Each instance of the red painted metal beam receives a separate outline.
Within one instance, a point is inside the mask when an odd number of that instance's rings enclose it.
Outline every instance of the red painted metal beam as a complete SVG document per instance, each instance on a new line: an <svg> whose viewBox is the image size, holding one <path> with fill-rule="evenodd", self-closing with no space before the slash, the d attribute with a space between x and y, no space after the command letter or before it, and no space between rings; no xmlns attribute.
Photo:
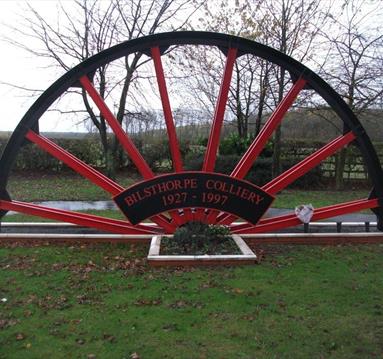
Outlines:
<svg viewBox="0 0 383 359"><path fill-rule="evenodd" d="M219 142L224 116L233 70L234 65L237 57L237 48L230 48L227 55L224 73L216 106L215 111L213 123L209 137L207 146L207 150L205 156L203 166L203 171L214 171L215 164Z"/></svg>
<svg viewBox="0 0 383 359"><path fill-rule="evenodd" d="M161 55L159 47L152 47L151 50L151 54L154 64L156 75L158 85L162 104L165 121L167 129L170 150L172 158L173 165L175 172L182 172L183 170L182 159L178 140L170 103L161 59ZM173 212L173 218L178 226L180 225L179 216ZM184 209L185 214L191 216L191 209Z"/></svg>
<svg viewBox="0 0 383 359"><path fill-rule="evenodd" d="M213 122L208 141L207 148L204 159L202 171L209 172L214 171L215 163L220 140L220 136L223 123L225 110L228 98L234 65L237 57L238 49L236 48L231 48L228 50L224 72L216 105ZM197 208L194 218L197 221L207 222L207 218L203 210ZM211 212L217 214L220 212L212 210Z"/></svg>
<svg viewBox="0 0 383 359"><path fill-rule="evenodd" d="M256 160L274 131L281 122L284 116L295 100L299 93L305 87L306 81L302 77L296 81L287 94L264 125L261 130L248 149L236 166L234 170L232 171L231 176L237 178L244 178ZM235 219L234 215L229 218L226 214L221 214L218 221L217 218L219 212L215 211L208 214L208 222L210 223L231 224Z"/></svg>
<svg viewBox="0 0 383 359"><path fill-rule="evenodd" d="M224 213L217 210L209 210L208 214L206 216L206 222L210 224L216 224L217 222L217 217L218 217L220 213L225 216L229 216L228 215ZM230 215L230 217L237 218L234 216Z"/></svg>
<svg viewBox="0 0 383 359"><path fill-rule="evenodd" d="M270 225L274 224L278 222L282 223L284 221L297 218L294 212L293 213L287 214L279 216L266 218L261 219L255 226L249 223L243 223L238 225L234 225L230 227L236 230L248 230L262 225ZM350 205L359 204L361 200L355 200L353 201L348 202L341 204L333 205L320 208L318 208L314 211L317 213L323 208L327 209L326 210L330 209L339 208L339 206L343 206L345 204Z"/></svg>
<svg viewBox="0 0 383 359"><path fill-rule="evenodd" d="M45 137L37 134L31 130L29 130L26 136L27 139L34 143L57 159L63 162L71 168L100 187L114 196L124 190L124 188L113 181L109 178L85 163L79 159L56 144L52 141Z"/></svg>
<svg viewBox="0 0 383 359"><path fill-rule="evenodd" d="M80 82L100 111L114 132L121 144L136 166L141 174L146 179L150 179L154 177L154 174L132 141L124 131L121 126L91 82L87 76L80 77ZM151 218L154 222L162 226L167 232L174 232L175 228L174 224L169 223L165 218L158 216ZM174 213L173 216L177 216Z"/></svg>
<svg viewBox="0 0 383 359"><path fill-rule="evenodd" d="M224 213L221 213L216 219L216 223L222 225L229 225L237 219L237 217L233 215L228 215Z"/></svg>
<svg viewBox="0 0 383 359"><path fill-rule="evenodd" d="M261 152L274 131L281 122L284 116L293 103L296 98L307 82L301 77L291 88L285 97L281 102L268 120L262 128L262 129L230 175L236 178L244 178Z"/></svg>
<svg viewBox="0 0 383 359"><path fill-rule="evenodd" d="M176 228L176 224L169 221L166 216L161 215L157 215L157 216L152 217L149 219L161 227L167 232L165 233L174 233ZM175 216L174 214L173 219Z"/></svg>
<svg viewBox="0 0 383 359"><path fill-rule="evenodd" d="M123 234L152 234L160 232L158 230L141 226L133 226L124 221L120 220L106 218L93 215L70 211L63 210L17 201L8 201L0 200L0 209L4 210L13 211L55 220L72 223L81 226L89 227L98 229L109 232Z"/></svg>
<svg viewBox="0 0 383 359"><path fill-rule="evenodd" d="M117 120L91 82L87 76L80 77L80 81L83 87L92 99L110 126L117 137L122 146L128 154L139 171L144 178L147 179L154 177L154 175L152 171L132 141L127 135L122 128L120 123Z"/></svg>
<svg viewBox="0 0 383 359"><path fill-rule="evenodd" d="M52 141L42 136L37 134L30 130L27 134L26 138L37 145L41 148L49 153L53 156L66 164L74 170L83 176L113 195L116 195L125 189L106 176L99 172L59 146ZM167 232L174 232L174 226L169 223L166 219L158 216L152 218L152 220L163 227Z"/></svg>
<svg viewBox="0 0 383 359"><path fill-rule="evenodd" d="M285 188L294 181L305 174L325 159L333 154L338 150L353 141L357 137L351 132L347 133L346 135L340 136L318 150L271 181L262 187L262 189L272 195L274 195ZM222 214L217 217L216 222L223 225L230 225L236 218L235 216Z"/></svg>
<svg viewBox="0 0 383 359"><path fill-rule="evenodd" d="M230 226L232 233L242 234L249 233L260 233L269 232L274 230L278 230L302 224L302 222L296 217L295 213L261 220L255 227L247 224L239 225ZM335 205L328 206L320 208L314 210L312 221L317 221L337 216L360 211L367 209L375 208L379 206L378 199L362 199Z"/></svg>
<svg viewBox="0 0 383 359"><path fill-rule="evenodd" d="M325 159L332 155L341 148L345 146L355 139L357 137L351 132L337 138L312 154L307 157L303 160L262 187L262 189L269 193L273 195L281 191L291 183L297 179L305 174Z"/></svg>
<svg viewBox="0 0 383 359"><path fill-rule="evenodd" d="M169 141L169 145L175 172L182 172L182 162L180 150L175 127L168 94L164 73L161 59L161 55L159 47L152 47L151 50L151 55L153 59L154 63L157 80L158 85L163 109L164 116L166 124Z"/></svg>

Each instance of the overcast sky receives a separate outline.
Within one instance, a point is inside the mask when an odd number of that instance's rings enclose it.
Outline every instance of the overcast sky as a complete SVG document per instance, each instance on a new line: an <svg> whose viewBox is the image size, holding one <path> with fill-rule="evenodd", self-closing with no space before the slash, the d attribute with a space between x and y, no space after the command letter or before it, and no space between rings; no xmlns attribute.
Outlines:
<svg viewBox="0 0 383 359"><path fill-rule="evenodd" d="M16 84L30 88L44 89L48 87L56 75L47 69L39 68L41 61L28 54L24 51L13 46L3 41L0 41L0 82ZM33 102L33 99L26 95L26 93L8 86L0 85L0 101L1 111L0 130L12 131L27 110ZM0 34L14 36L7 27L5 23L16 25L18 21L20 10L24 1L7 0L0 0ZM50 17L55 13L55 1L33 1L34 6L39 7L39 9L45 16Z"/></svg>
<svg viewBox="0 0 383 359"><path fill-rule="evenodd" d="M13 131L25 113L37 97L31 97L28 92L22 90L5 84L8 83L31 89L36 89L45 90L57 79L65 72L56 68L46 69L47 62L25 51L14 46L0 38L0 87L0 102L1 110L0 131ZM1 37L8 36L17 40L17 35L12 32L7 25L15 26L22 21L21 16L26 6L24 0L0 0L0 31ZM40 121L40 128L44 131L87 131L84 127L80 126L76 127L66 121L61 121L57 120L57 113L46 114ZM48 22L54 24L57 18L57 12L58 0L27 0ZM39 48L40 44L32 39L28 39L28 46L31 48ZM65 4L74 0L60 0ZM25 38L20 41L25 43Z"/></svg>
<svg viewBox="0 0 383 359"><path fill-rule="evenodd" d="M60 76L57 70L45 68L45 64L42 59L32 55L21 49L19 49L4 41L0 40L0 103L1 109L0 130L13 131L25 112L26 112L35 99L28 96L26 92L5 85L1 85L1 83L10 83L15 84L29 88L45 90L50 84ZM11 0L0 0L0 36L17 36L10 31L6 24L11 24L15 27L20 20L20 14L22 14L22 8L25 7L25 1ZM57 10L57 0L28 0L38 12L49 21L56 18ZM50 126L47 130L51 130L64 131L73 130L66 125L62 126L53 119ZM28 45L33 46L32 40ZM372 1L371 4L376 4L376 1ZM382 4L383 0L379 0Z"/></svg>

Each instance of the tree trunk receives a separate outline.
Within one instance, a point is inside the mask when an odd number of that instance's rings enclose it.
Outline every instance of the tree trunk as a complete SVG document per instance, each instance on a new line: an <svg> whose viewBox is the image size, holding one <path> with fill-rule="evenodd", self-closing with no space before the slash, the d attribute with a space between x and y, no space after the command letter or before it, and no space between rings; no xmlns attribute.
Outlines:
<svg viewBox="0 0 383 359"><path fill-rule="evenodd" d="M281 171L281 125L279 125L275 131L274 142L273 160L272 169L272 177L275 178ZM281 29L281 36L280 51L286 54L287 50L287 37L288 19L287 10L286 8L287 4L282 0ZM284 90L285 76L286 70L282 67L280 70L280 77L278 83L278 106L283 98Z"/></svg>
<svg viewBox="0 0 383 359"><path fill-rule="evenodd" d="M344 188L344 179L343 177L345 168L346 158L346 150L347 149L343 148L337 153L336 159L335 176L335 180L336 190L343 190Z"/></svg>
<svg viewBox="0 0 383 359"><path fill-rule="evenodd" d="M113 180L117 179L116 178L116 170L115 157L112 149L108 147L106 150L105 154L106 164L106 175Z"/></svg>
<svg viewBox="0 0 383 359"><path fill-rule="evenodd" d="M281 125L280 125L276 128L274 138L273 154L272 173L272 177L274 178L280 174L281 170L281 138L282 136ZM279 87L278 92L278 104L282 101L283 97L284 84L285 76L285 70L281 68L280 79L278 86Z"/></svg>
<svg viewBox="0 0 383 359"><path fill-rule="evenodd" d="M274 138L273 155L272 160L273 158L272 169L272 177L274 178L280 174L281 170L281 128L282 127L278 126L275 132Z"/></svg>

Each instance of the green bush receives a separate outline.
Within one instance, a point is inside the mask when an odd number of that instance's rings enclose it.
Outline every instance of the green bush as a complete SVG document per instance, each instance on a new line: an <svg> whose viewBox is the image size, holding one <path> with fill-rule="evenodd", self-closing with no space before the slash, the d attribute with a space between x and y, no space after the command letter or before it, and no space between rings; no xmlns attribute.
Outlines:
<svg viewBox="0 0 383 359"><path fill-rule="evenodd" d="M253 165L245 179L257 185L261 186L265 184L271 180L272 178L272 158L259 158L254 165Z"/></svg>
<svg viewBox="0 0 383 359"><path fill-rule="evenodd" d="M241 155L245 153L245 152L251 144L253 139L252 137L248 136L244 138L243 137L239 137L237 133L233 133L223 139L222 140L220 144L220 154L223 155Z"/></svg>
<svg viewBox="0 0 383 359"><path fill-rule="evenodd" d="M254 136L249 135L245 137L241 137L236 133L232 133L226 137L221 141L219 149L221 155L243 155L251 145L254 139ZM273 141L269 140L259 156L265 158L272 157L273 151Z"/></svg>
<svg viewBox="0 0 383 359"><path fill-rule="evenodd" d="M145 159L150 167L153 171L157 171L165 169L166 170L170 169L172 166L170 152L167 139L162 138L157 140L152 143L145 144L142 150L142 154Z"/></svg>
<svg viewBox="0 0 383 359"><path fill-rule="evenodd" d="M68 167L56 159L48 153L42 150L37 146L27 142L21 149L17 155L14 167L17 170L51 170L57 172L62 171ZM105 165L102 148L100 143L90 138L84 139L54 139L55 143L86 163L96 167L102 167Z"/></svg>
<svg viewBox="0 0 383 359"><path fill-rule="evenodd" d="M156 138L153 138L150 143L142 145L141 153L153 171L157 172L166 171L171 171L173 168L172 160L167 137L160 137ZM188 141L179 142L179 146L181 157L185 158L185 157L190 150L190 145Z"/></svg>

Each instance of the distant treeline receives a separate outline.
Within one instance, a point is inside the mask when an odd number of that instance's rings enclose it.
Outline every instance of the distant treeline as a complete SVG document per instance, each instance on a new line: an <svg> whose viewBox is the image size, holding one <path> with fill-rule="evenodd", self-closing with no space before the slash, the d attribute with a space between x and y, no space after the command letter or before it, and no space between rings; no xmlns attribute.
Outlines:
<svg viewBox="0 0 383 359"><path fill-rule="evenodd" d="M14 168L17 171L39 171L60 173L68 170L67 166L36 146L26 143L17 156ZM102 151L102 147L96 136L87 136L83 138L72 139L64 138L53 139L56 143L80 159L102 171L105 169L104 157ZM172 171L172 164L166 137L162 136L153 141L143 141L143 137L134 138L136 145L151 168L158 173ZM216 165L216 171L228 174L232 171L251 141L251 138L245 139L239 139L233 134L228 136L221 142L220 151ZM333 185L338 156L335 154L294 184L303 188L314 188L327 187ZM297 141L285 140L283 144L283 170L287 169L325 144L320 141L313 141L301 140ZM344 181L362 184L368 184L368 176L358 149L354 146L349 146L347 150L346 163L344 174ZM201 138L197 142L181 141L181 150L186 170L201 170L207 138ZM247 179L261 185L271 180L272 146L269 144L248 174ZM133 173L137 170L129 159L123 154L120 170ZM383 161L383 142L375 146ZM6 140L0 138L0 149L4 148Z"/></svg>
<svg viewBox="0 0 383 359"><path fill-rule="evenodd" d="M343 129L343 123L327 109L319 110L302 109L288 113L283 123L282 152L282 171L306 157L311 153L342 133ZM57 144L87 163L103 171L106 167L105 158L98 134L80 133L44 133L44 135L54 140ZM166 129L156 129L130 134L140 152L153 170L157 172L172 171L172 164L168 146ZM196 123L185 126L178 126L177 131L182 154L186 169L193 170L200 170L210 130L210 126L205 122L200 124ZM254 137L254 133L244 138L239 138L233 123L226 122L223 131L216 168L217 172L230 173L251 143ZM14 169L18 171L49 171L60 172L68 169L65 165L37 147L26 142L17 156ZM349 146L346 151L345 165L343 171L343 178L347 181L368 182L368 176L358 149L354 146ZM297 184L305 187L305 180L311 187L314 182L316 186L327 185L333 182L338 164L338 154L330 157ZM380 120L381 111L370 110L362 116L361 121L374 142L378 155L383 163L383 125ZM271 179L272 153L272 139L248 175L248 179L261 184ZM135 167L125 153L121 150L118 170L135 172ZM11 133L1 132L0 137L0 151L2 151Z"/></svg>

